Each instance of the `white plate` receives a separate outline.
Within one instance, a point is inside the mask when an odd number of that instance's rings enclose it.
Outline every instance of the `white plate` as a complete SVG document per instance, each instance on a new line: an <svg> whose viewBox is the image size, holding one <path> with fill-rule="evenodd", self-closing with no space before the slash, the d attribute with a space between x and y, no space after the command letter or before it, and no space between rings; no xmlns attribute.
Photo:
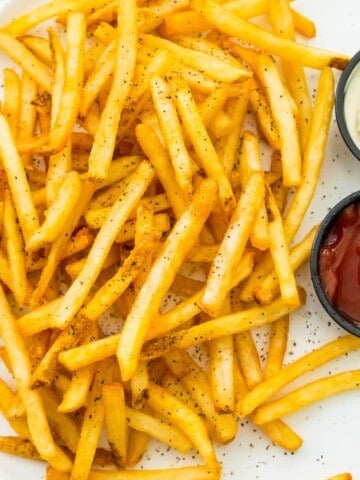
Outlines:
<svg viewBox="0 0 360 480"><path fill-rule="evenodd" d="M291 477L292 480L325 480L328 476L347 471L353 474L354 479L360 479L360 469L358 439L360 428L360 393L355 391L341 394L316 404L286 418L289 425L304 438L303 447L294 454L290 454L275 446L259 431L246 421L241 423L238 436L230 445L218 448L218 456L223 465L223 480L273 480ZM360 5L358 0L331 1L327 0L295 0L292 5L316 22L318 34L311 44L353 55L360 48L359 35L359 21ZM311 225L321 220L327 210L345 195L359 188L360 164L347 150L339 134L334 120L331 126L325 163L319 187L303 228L302 233ZM299 283L305 287L308 293L307 305L293 316L287 361L291 361L302 354L344 333L323 313L314 295L307 265L299 273ZM0 480L11 480L24 479L39 480L44 478L44 466L40 463L28 461L0 454ZM168 452L156 443L142 464L149 468L159 468L169 465L179 466L188 461ZM42 1L41 0L0 0L0 17L2 24ZM355 352L306 376L306 380L350 368L360 368L360 352ZM11 433L4 421L0 418L0 436ZM315 87L316 72L308 71ZM0 56L0 66L7 64L7 60ZM340 72L334 72L337 79Z"/></svg>

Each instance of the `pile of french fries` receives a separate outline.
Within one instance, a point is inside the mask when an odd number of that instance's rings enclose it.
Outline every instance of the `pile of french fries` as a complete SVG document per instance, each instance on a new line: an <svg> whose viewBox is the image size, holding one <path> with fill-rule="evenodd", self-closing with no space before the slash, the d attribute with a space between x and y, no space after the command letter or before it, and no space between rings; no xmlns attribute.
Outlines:
<svg viewBox="0 0 360 480"><path fill-rule="evenodd" d="M360 347L360 340L346 334L284 366L290 317L307 300L304 289L296 283L296 271L309 257L316 225L299 241L295 240L315 191L325 153L334 100L334 68L343 69L349 60L345 55L318 49L296 40L315 36L315 25L284 0L54 0L22 15L0 29L0 49L17 66L3 70L3 96L0 115L0 307L1 359L15 381L0 380L0 410L17 436L0 438L0 451L47 462L47 480L158 479L220 479L221 471L215 446L233 441L241 418L248 416L276 444L292 452L300 448L303 440L281 417L336 392L360 387L360 369L317 380L274 400L273 396L295 379L329 361ZM155 470L135 469L153 437L182 453L198 452L200 465ZM271 328L266 363L261 362L252 329ZM311 97L305 71L308 67L319 71L315 102ZM252 20L262 15L263 26Z"/></svg>

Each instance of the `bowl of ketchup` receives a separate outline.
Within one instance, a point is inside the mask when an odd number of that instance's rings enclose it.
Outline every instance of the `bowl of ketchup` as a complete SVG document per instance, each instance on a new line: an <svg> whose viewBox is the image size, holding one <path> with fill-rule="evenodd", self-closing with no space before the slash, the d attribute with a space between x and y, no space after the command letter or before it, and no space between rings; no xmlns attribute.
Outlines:
<svg viewBox="0 0 360 480"><path fill-rule="evenodd" d="M343 328L356 336L360 336L360 190L347 196L331 209L320 225L313 244L310 261L311 278L317 295L320 302L328 314Z"/></svg>

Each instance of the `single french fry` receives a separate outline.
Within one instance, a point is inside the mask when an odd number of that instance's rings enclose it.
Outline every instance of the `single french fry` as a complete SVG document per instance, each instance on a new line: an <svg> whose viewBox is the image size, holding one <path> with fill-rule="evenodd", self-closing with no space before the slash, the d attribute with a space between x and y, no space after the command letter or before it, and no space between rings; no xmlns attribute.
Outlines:
<svg viewBox="0 0 360 480"><path fill-rule="evenodd" d="M241 183L243 190L251 172L259 171L263 171L259 141L257 137L248 131L244 131L242 136L240 160L240 174L242 178ZM265 204L265 197L256 215L256 219L250 234L250 241L252 245L260 250L266 250L270 244L270 238L268 221L268 217Z"/></svg>
<svg viewBox="0 0 360 480"><path fill-rule="evenodd" d="M52 57L55 64L52 90L51 103L50 124L48 134L54 128L59 112L61 101L66 99L63 93L66 80L66 75L65 56L59 36L53 29L49 29L49 41ZM47 206L52 204L57 194L60 185L64 177L65 173L71 169L71 146L69 141L66 141L62 149L56 154L50 156L47 170L46 193ZM68 81L67 87L69 90L70 84Z"/></svg>
<svg viewBox="0 0 360 480"><path fill-rule="evenodd" d="M175 105L169 85L160 77L153 77L151 81L151 89L154 106L161 129L162 134L171 158L172 164L177 180L185 199L190 200L193 190L192 179L194 172L194 167L193 162L187 150L181 128L180 121L177 114Z"/></svg>
<svg viewBox="0 0 360 480"><path fill-rule="evenodd" d="M348 390L356 389L360 388L360 370L351 370L315 380L300 387L276 400L271 401L265 405L259 406L253 416L253 421L257 424L268 422L272 420L292 413L313 403L324 399L332 395Z"/></svg>
<svg viewBox="0 0 360 480"><path fill-rule="evenodd" d="M203 323L160 338L152 341L144 347L143 351L142 358L153 358L178 348L183 349L195 344L199 344L212 339L227 335L233 334L259 326L271 323L281 317L293 311L296 307L292 306L285 306L281 299L277 299L265 307L256 307L210 320ZM305 300L303 291L300 291L302 305Z"/></svg>
<svg viewBox="0 0 360 480"><path fill-rule="evenodd" d="M208 466L189 466L187 467L180 467L159 469L147 470L116 471L92 470L89 475L89 480L106 480L110 478L114 480L187 480L190 478L193 480L219 480L219 472ZM54 480L69 480L67 479L59 478Z"/></svg>
<svg viewBox="0 0 360 480"><path fill-rule="evenodd" d="M264 181L262 172L254 172L250 176L242 193L223 239L218 252L211 266L206 285L204 294L201 301L202 308L209 314L214 315L218 312L231 288L232 274L235 258L238 262L243 253L252 228L254 223L255 215L264 198Z"/></svg>
<svg viewBox="0 0 360 480"><path fill-rule="evenodd" d="M137 464L141 459L145 453L148 447L149 443L151 437L146 433L142 431L131 429L129 429L129 437L127 457L127 465L131 467Z"/></svg>
<svg viewBox="0 0 360 480"><path fill-rule="evenodd" d="M122 467L126 466L126 460L128 437L128 414L125 403L124 389L121 383L114 383L105 385L102 389L105 415L105 422L108 441L117 466Z"/></svg>
<svg viewBox="0 0 360 480"><path fill-rule="evenodd" d="M283 182L285 186L299 186L301 175L301 155L299 137L295 118L292 109L292 99L282 81L278 69L270 56L259 54L255 58L256 71L264 87L271 109L272 114L279 136L281 159L283 167Z"/></svg>
<svg viewBox="0 0 360 480"><path fill-rule="evenodd" d="M316 368L333 359L359 348L360 342L358 338L346 335L335 340L331 341L320 347L306 354L280 370L271 377L260 384L247 394L238 404L236 409L239 416L245 416L267 400L273 395L286 385L303 374Z"/></svg>
<svg viewBox="0 0 360 480"><path fill-rule="evenodd" d="M86 117L92 104L96 99L102 89L110 78L113 73L115 63L116 43L115 38L110 44L105 47L87 78L82 93L82 97L79 112L82 117Z"/></svg>
<svg viewBox="0 0 360 480"><path fill-rule="evenodd" d="M304 68L296 62L292 61L282 61L282 67L287 86L298 108L298 121L299 137L302 153L306 148L310 131L312 112L312 106L309 91L307 84ZM286 0L276 1L271 0L269 3L269 15L274 32L279 36L292 40L295 40L295 25L293 12L289 4Z"/></svg>
<svg viewBox="0 0 360 480"><path fill-rule="evenodd" d="M148 389L149 377L146 362L140 361L138 364L136 371L131 379L130 383L131 387L131 403L132 407L139 410L145 408L147 400L148 394Z"/></svg>
<svg viewBox="0 0 360 480"><path fill-rule="evenodd" d="M26 313L17 319L16 324L19 331L23 336L28 336L49 328L53 327L53 316L62 301L61 297L57 299L44 304L36 309Z"/></svg>
<svg viewBox="0 0 360 480"><path fill-rule="evenodd" d="M25 242L35 232L39 225L38 215L33 203L24 167L16 148L10 127L5 117L0 112L0 156L7 175L7 178L15 207Z"/></svg>
<svg viewBox="0 0 360 480"><path fill-rule="evenodd" d="M177 271L196 241L205 222L213 207L216 193L216 184L210 180L203 180L196 191L189 207L179 219L173 228L165 243L160 256L156 259L150 272L136 299L132 309L125 322L120 338L117 354L123 380L128 380L136 369L139 354L151 321L158 312L164 295L168 290ZM178 248L181 244L182 248Z"/></svg>
<svg viewBox="0 0 360 480"><path fill-rule="evenodd" d="M263 377L262 368L258 352L251 331L247 330L234 335L234 340L235 348L240 367L245 379L249 391L262 381Z"/></svg>
<svg viewBox="0 0 360 480"><path fill-rule="evenodd" d="M42 37L37 35L25 34L20 37L22 43L34 54L46 65L51 67L52 63L51 48L48 39Z"/></svg>
<svg viewBox="0 0 360 480"><path fill-rule="evenodd" d="M19 305L25 305L30 298L32 287L27 277L24 252L24 243L21 234L12 202L8 191L6 191L4 195L4 211L3 215L4 229L3 233L6 244L7 257L12 279L11 284L13 287L13 291L15 298Z"/></svg>
<svg viewBox="0 0 360 480"><path fill-rule="evenodd" d="M130 427L148 434L149 436L157 439L165 443L181 452L186 453L191 449L192 445L187 436L177 428L164 422L163 420L144 412L128 407L126 407L126 415L128 423Z"/></svg>
<svg viewBox="0 0 360 480"><path fill-rule="evenodd" d="M264 379L269 378L283 367L284 359L287 348L289 325L289 316L284 316L272 324L271 333L269 344L269 348L267 356L266 364L264 370Z"/></svg>
<svg viewBox="0 0 360 480"><path fill-rule="evenodd" d="M178 183L174 177L172 168L168 154L158 139L154 131L147 125L142 123L136 126L135 134L144 152L148 157L154 168L160 181L163 186L176 217L177 219L183 213L186 204L179 187Z"/></svg>
<svg viewBox="0 0 360 480"><path fill-rule="evenodd" d="M270 250L274 262L274 266L279 283L280 293L285 303L297 305L300 302L298 294L297 285L293 268L291 264L290 257L283 226L281 214L277 206L275 199L272 197L270 189L268 189L267 203L272 215L272 219L269 223L270 243Z"/></svg>
<svg viewBox="0 0 360 480"><path fill-rule="evenodd" d="M16 137L20 143L26 141L33 136L35 129L37 111L36 110L35 101L38 91L37 86L34 80L24 73L21 77L21 81L20 94L21 96L18 123L18 127ZM31 155L26 154L21 156L24 164L28 166L31 162Z"/></svg>
<svg viewBox="0 0 360 480"><path fill-rule="evenodd" d="M3 27L11 35L15 37L20 36L38 24L53 17L59 16L73 12L82 11L87 14L95 8L99 8L104 4L96 0L66 0L63 2L56 1L47 3L34 8L13 20Z"/></svg>
<svg viewBox="0 0 360 480"><path fill-rule="evenodd" d="M137 9L135 0L127 0L118 2L118 28L117 47L114 71L110 90L105 107L102 111L98 128L95 134L94 141L89 158L89 177L96 179L102 179L106 177L112 159L116 138L117 130L123 106L130 89L131 82L134 72L136 59L137 29L136 21L137 19ZM117 87L122 84L122 89ZM124 23L123 18L128 20Z"/></svg>
<svg viewBox="0 0 360 480"><path fill-rule="evenodd" d="M203 18L215 27L231 36L237 37L243 41L247 41L260 49L279 56L286 59L299 58L301 63L305 66L321 69L325 66L329 66L344 69L349 60L347 56L333 52L308 46L285 39L281 39L235 14L225 9L224 7L217 4L212 0L193 0L192 4L192 8L203 16Z"/></svg>
<svg viewBox="0 0 360 480"><path fill-rule="evenodd" d="M146 46L149 46L155 48L164 48L174 55L177 60L201 72L203 72L216 81L228 83L238 80L242 80L250 77L251 75L246 69L239 64L237 67L216 58L206 53L183 47L169 40L163 39L150 34L143 34L140 38Z"/></svg>
<svg viewBox="0 0 360 480"><path fill-rule="evenodd" d="M226 216L230 217L235 206L235 198L229 181L217 155L215 148L207 132L198 110L192 94L187 84L179 79L172 79L171 84L174 93L177 107L185 129L189 137L201 163L208 176L218 183L220 201L222 209Z"/></svg>
<svg viewBox="0 0 360 480"><path fill-rule="evenodd" d="M291 12L292 12L295 30L302 35L308 38L314 38L316 35L316 26L314 22L307 17L302 14L295 9L291 7Z"/></svg>
<svg viewBox="0 0 360 480"><path fill-rule="evenodd" d="M215 339L207 343L206 347L209 354L209 382L211 389L214 406L217 412L222 413L230 413L234 411L235 405L234 363L235 359L233 336L225 336L218 339ZM223 313L230 313L231 309L230 298L224 303L227 304L223 309Z"/></svg>
<svg viewBox="0 0 360 480"><path fill-rule="evenodd" d="M2 29L0 33L0 49L25 71L30 78L36 82L41 88L51 94L51 84L52 84L50 71L48 69L38 58L17 39L11 36L8 30Z"/></svg>
<svg viewBox="0 0 360 480"><path fill-rule="evenodd" d="M314 238L318 227L314 226L299 243L290 248L289 257L291 268L294 272L309 258ZM263 304L267 303L273 299L279 293L279 283L275 271L273 271L263 278L259 287L255 288L254 293L255 296L258 301Z"/></svg>
<svg viewBox="0 0 360 480"><path fill-rule="evenodd" d="M318 81L317 94L313 111L313 118L307 148L304 154L301 183L292 199L284 217L284 229L288 244L292 240L297 231L314 194L316 185L324 158L326 145L334 102L334 77L330 68L327 67L322 70Z"/></svg>
<svg viewBox="0 0 360 480"><path fill-rule="evenodd" d="M18 74L14 70L10 68L6 68L3 73L4 77L4 96L2 104L2 110L9 124L11 130L14 137L16 137L19 119L20 105L20 79Z"/></svg>
<svg viewBox="0 0 360 480"><path fill-rule="evenodd" d="M212 470L218 471L218 465L213 446L208 435L205 425L198 415L161 387L151 382L149 388L149 406L156 411L170 420L176 426L187 435L206 463Z"/></svg>
<svg viewBox="0 0 360 480"><path fill-rule="evenodd" d="M263 135L274 150L280 150L279 134L273 118L271 112L265 93L255 78L251 79L251 86L249 94L249 100L256 117L258 126L262 135Z"/></svg>

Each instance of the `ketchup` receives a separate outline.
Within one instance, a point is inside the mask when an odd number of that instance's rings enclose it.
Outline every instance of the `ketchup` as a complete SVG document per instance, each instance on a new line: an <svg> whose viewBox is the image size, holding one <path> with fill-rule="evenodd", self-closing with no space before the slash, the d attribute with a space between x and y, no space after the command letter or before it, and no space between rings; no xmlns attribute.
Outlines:
<svg viewBox="0 0 360 480"><path fill-rule="evenodd" d="M326 295L330 302L341 311L347 315L355 323L360 324L360 203L353 203L340 212L333 225L320 250L319 263L319 269L321 281Z"/></svg>

